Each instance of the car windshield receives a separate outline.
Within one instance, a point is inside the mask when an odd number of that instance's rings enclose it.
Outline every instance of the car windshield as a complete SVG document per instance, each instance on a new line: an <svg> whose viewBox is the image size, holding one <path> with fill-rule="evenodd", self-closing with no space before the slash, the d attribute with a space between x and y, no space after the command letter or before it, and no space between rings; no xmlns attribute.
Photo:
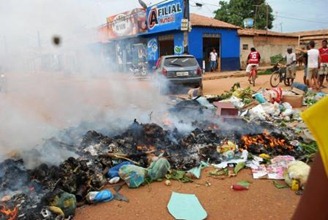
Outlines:
<svg viewBox="0 0 328 220"><path fill-rule="evenodd" d="M195 58L191 57L173 57L171 58L166 58L164 64L164 66L177 66L181 67L194 66L198 65L198 64Z"/></svg>

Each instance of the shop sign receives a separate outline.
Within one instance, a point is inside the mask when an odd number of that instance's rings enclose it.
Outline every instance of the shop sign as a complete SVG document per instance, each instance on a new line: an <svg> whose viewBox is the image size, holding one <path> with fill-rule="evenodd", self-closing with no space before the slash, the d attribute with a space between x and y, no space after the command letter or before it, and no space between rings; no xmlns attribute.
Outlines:
<svg viewBox="0 0 328 220"><path fill-rule="evenodd" d="M184 8L183 0L170 0L172 1L167 1L161 4L155 5L151 7L147 8L147 17L148 33L153 33L172 30L179 30L181 27L181 22L183 18Z"/></svg>
<svg viewBox="0 0 328 220"><path fill-rule="evenodd" d="M109 39L126 36L133 36L144 32L147 30L146 21L146 11L143 9L134 9L134 10L121 13L117 15L111 16L107 18L107 23L108 35Z"/></svg>

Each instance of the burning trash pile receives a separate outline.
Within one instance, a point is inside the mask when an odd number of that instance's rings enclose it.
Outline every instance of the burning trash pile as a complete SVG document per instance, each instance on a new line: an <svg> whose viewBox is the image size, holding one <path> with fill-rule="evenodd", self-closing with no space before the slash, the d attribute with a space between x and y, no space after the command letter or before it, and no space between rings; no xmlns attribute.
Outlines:
<svg viewBox="0 0 328 220"><path fill-rule="evenodd" d="M229 176L236 175L240 169L246 166L254 170L258 170L263 159L276 161L275 156L286 155L293 158L303 160L306 149L303 144L303 138L292 128L288 126L283 127L270 121L257 120L242 116L228 117L217 115L218 108L211 104L212 100L201 96L196 99L179 101L170 110L167 117L163 121L163 127L155 123L140 123L136 120L123 132L117 135L108 135L92 130L85 133L77 143L64 143L63 140L51 139L52 145L56 146L59 152L61 148L72 151L77 156L68 158L57 166L43 163L32 169L27 169L22 158L10 158L0 163L0 219L63 219L74 215L76 207L86 204L110 201L114 199L127 202L128 198L118 192L123 183L133 188L162 179L170 179L188 182L200 177L200 169L213 163L216 170L212 175L218 175L221 171L228 172L230 164L234 164L234 171L230 172ZM106 188L106 184L114 184L114 193ZM250 95L250 91L243 93L246 97ZM180 120L173 122L172 118ZM67 132L71 135L75 132Z"/></svg>

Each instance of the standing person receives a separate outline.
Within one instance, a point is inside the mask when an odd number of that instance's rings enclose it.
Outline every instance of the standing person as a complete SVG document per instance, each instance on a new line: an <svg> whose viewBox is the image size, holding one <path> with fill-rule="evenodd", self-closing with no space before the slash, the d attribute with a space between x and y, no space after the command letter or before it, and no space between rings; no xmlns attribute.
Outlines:
<svg viewBox="0 0 328 220"><path fill-rule="evenodd" d="M210 68L211 72L215 71L217 67L217 57L218 55L215 49L214 47L210 53Z"/></svg>
<svg viewBox="0 0 328 220"><path fill-rule="evenodd" d="M303 81L305 85L309 86L307 80L306 80L308 69L308 56L307 51L310 50L310 47L308 43L306 46L306 51L303 51L303 56L304 68L304 72Z"/></svg>
<svg viewBox="0 0 328 220"><path fill-rule="evenodd" d="M322 41L322 46L319 50L320 58L321 61L320 64L319 79L318 77L319 86L320 88L324 88L323 84L325 76L327 81L328 81L328 52L327 41L326 39Z"/></svg>
<svg viewBox="0 0 328 220"><path fill-rule="evenodd" d="M287 48L287 53L285 57L286 61L286 74L287 80L289 85L293 84L294 80L296 76L296 54L294 53L293 52L292 48L288 47L290 48Z"/></svg>
<svg viewBox="0 0 328 220"><path fill-rule="evenodd" d="M318 70L320 67L320 57L319 50L314 48L315 47L315 43L312 39L309 43L310 49L307 53L308 53L308 66L307 79L309 87L315 90L317 89L321 89L318 86L318 82L317 78Z"/></svg>
<svg viewBox="0 0 328 220"><path fill-rule="evenodd" d="M248 80L251 84L251 76L250 72L251 72L252 65L256 65L256 69L259 65L261 57L259 52L253 47L252 46L251 51L247 58L247 62L246 73L248 76Z"/></svg>

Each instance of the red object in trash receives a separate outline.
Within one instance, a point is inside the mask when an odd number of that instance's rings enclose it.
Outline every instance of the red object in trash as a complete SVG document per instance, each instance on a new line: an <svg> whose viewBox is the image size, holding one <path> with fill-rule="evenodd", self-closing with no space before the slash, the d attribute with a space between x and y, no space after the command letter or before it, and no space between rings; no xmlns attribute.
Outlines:
<svg viewBox="0 0 328 220"><path fill-rule="evenodd" d="M216 102L212 103L217 107L217 110L216 115L221 116L238 116L238 111L231 102Z"/></svg>
<svg viewBox="0 0 328 220"><path fill-rule="evenodd" d="M231 190L232 189L236 191L248 190L248 187L242 186L243 185L234 184L231 186Z"/></svg>

